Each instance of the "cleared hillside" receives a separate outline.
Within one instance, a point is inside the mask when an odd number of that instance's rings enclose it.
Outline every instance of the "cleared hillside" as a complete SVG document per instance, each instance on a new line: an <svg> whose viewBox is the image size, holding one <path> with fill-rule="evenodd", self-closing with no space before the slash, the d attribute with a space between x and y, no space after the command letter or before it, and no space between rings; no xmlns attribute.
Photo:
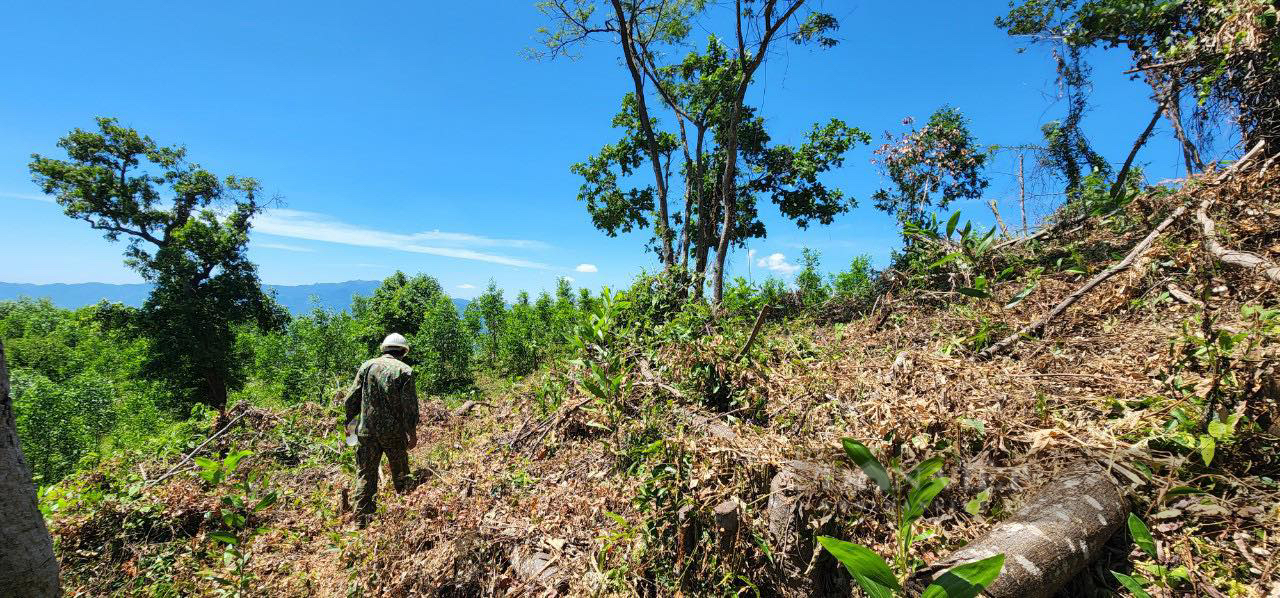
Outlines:
<svg viewBox="0 0 1280 598"><path fill-rule="evenodd" d="M1276 279L1265 264L1240 264L1241 251L1272 264L1280 257L1280 169L1256 161L1227 174L1209 173L1177 190L1155 189L1122 206L1081 217L1067 210L1036 239L976 244L950 233L932 237L937 257L959 252L961 257L885 275L888 285L873 303L769 310L753 342L754 309L713 317L702 305L671 309L658 282L641 283L592 324L598 335L572 360L561 360L515 383L487 381L465 406L457 397L427 410L410 463L421 482L404 497L383 489L379 517L367 530L356 530L345 504L353 460L338 431L339 407L309 402L281 412L239 404L209 426L228 430L196 453L211 459L249 450L237 467L181 463L181 455L108 462L64 482L44 498L69 594L198 594L239 589L250 595L850 595L849 576L813 542L815 533L853 540L889 555L894 539L893 505L844 457L840 438L856 438L884 461L909 465L939 455L951 480L922 520L936 535L916 545L912 557L931 564L1012 514L1035 491L1083 464L1106 472L1153 534L1158 558L1149 557L1118 530L1063 591L1072 596L1107 595L1120 587L1111 570L1153 581L1152 595L1261 596L1276 592L1280 523L1280 412L1275 371L1280 324ZM1035 322L1096 277L1100 282L1030 336L1006 337Z"/></svg>

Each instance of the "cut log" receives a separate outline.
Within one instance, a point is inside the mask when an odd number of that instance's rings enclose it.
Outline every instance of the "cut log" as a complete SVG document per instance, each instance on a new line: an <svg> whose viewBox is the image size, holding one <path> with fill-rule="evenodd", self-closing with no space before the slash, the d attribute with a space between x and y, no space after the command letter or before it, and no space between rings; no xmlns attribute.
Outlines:
<svg viewBox="0 0 1280 598"><path fill-rule="evenodd" d="M1166 286L1166 288L1170 295L1177 300L1183 303L1200 308L1204 308L1204 303L1176 285L1172 283Z"/></svg>
<svg viewBox="0 0 1280 598"><path fill-rule="evenodd" d="M838 573L838 563L825 551L818 549L815 535L829 535L834 531L832 522L836 514L849 509L831 498L853 498L871 492L878 492L872 481L859 471L831 465L801 461L788 461L783 463L771 481L766 514L768 525L768 539L776 558L780 580L779 594L783 596L848 596L847 577Z"/></svg>
<svg viewBox="0 0 1280 598"><path fill-rule="evenodd" d="M917 573L915 582L922 587L954 566L1001 554L1005 555L1004 570L983 595L993 598L1046 598L1051 596L1098 555L1107 541L1122 526L1129 511L1127 500L1109 473L1101 468L1091 467L1074 469L1041 489L1009 519L999 524L969 544Z"/></svg>
<svg viewBox="0 0 1280 598"><path fill-rule="evenodd" d="M472 400L467 400L452 411L452 416L457 417L467 416L476 406L493 407L490 403Z"/></svg>
<svg viewBox="0 0 1280 598"><path fill-rule="evenodd" d="M740 526L740 511L736 500L731 498L725 500L715 507L713 511L718 541L719 550L727 555L735 546Z"/></svg>

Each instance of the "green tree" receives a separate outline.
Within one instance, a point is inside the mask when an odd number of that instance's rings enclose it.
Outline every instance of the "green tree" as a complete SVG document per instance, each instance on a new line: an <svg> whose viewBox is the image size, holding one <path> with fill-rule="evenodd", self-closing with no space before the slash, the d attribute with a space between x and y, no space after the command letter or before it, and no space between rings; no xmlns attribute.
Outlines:
<svg viewBox="0 0 1280 598"><path fill-rule="evenodd" d="M539 361L541 347L538 342L540 323L537 313L531 304L528 293L522 291L504 318L504 324L498 339L498 362L500 370L509 375L522 376L531 373L536 367Z"/></svg>
<svg viewBox="0 0 1280 598"><path fill-rule="evenodd" d="M486 362L492 367L498 365L499 341L504 329L507 312L502 290L497 287L496 283L491 279L486 290L467 305L464 315L465 325L472 333L473 337L478 339L479 350Z"/></svg>
<svg viewBox="0 0 1280 598"><path fill-rule="evenodd" d="M252 383L265 386L254 391L276 397L286 404L294 404L307 400L327 402L334 391L345 386L350 375L370 353L361 323L345 311L336 312L315 305L310 313L293 318L284 331L263 332L250 328L242 331L238 341L254 358L250 371Z"/></svg>
<svg viewBox="0 0 1280 598"><path fill-rule="evenodd" d="M0 303L0 335L8 349L13 371L13 401L19 406L16 424L34 473L42 484L51 484L74 471L87 457L108 452L114 445L135 448L162 427L168 396L161 391L162 384L140 380L140 373L149 348L147 342L124 331L111 329L107 315L118 310L137 311L117 304L103 304L72 310L56 308L47 300L24 300Z"/></svg>
<svg viewBox="0 0 1280 598"><path fill-rule="evenodd" d="M68 161L34 155L29 169L44 192L53 195L68 217L83 220L111 241L127 238L126 263L155 286L135 323L153 347L145 363L144 375L167 383L184 398L224 409L229 391L241 386L248 356L235 350L234 325L249 322L264 328L282 327L288 314L262 292L255 267L245 255L252 218L264 208L258 199L259 185L254 179L231 176L222 179L186 159L185 147L165 147L110 118L98 118L98 131L74 130L57 144L67 152Z"/></svg>
<svg viewBox="0 0 1280 598"><path fill-rule="evenodd" d="M586 202L597 226L611 236L652 225L654 232L652 243L664 268L686 267L692 253L695 292L700 296L711 249L716 257L709 276L716 302L723 292L723 268L728 251L765 231L755 214L755 194L769 194L782 212L803 227L813 218L824 223L849 208L839 191L819 184L817 175L841 164L843 155L855 142L868 140L865 134L834 119L827 126L815 126L803 148L767 148L768 136L744 98L755 74L778 38L830 46L836 42L826 35L839 25L831 15L815 11L800 15L804 0L737 2L733 7L735 51L728 50L713 36L706 55L692 54L681 63L663 64L660 59L686 44L692 18L709 6L705 1L614 0L598 16L594 0L550 0L538 4L554 25L543 29L546 56L568 55L576 44L600 34L620 44L633 85L613 125L624 130L624 138L572 168L585 179L578 197ZM683 154L685 210L673 214L668 205L671 164L676 148ZM677 133L659 131L645 96L652 88L675 118ZM654 174L654 185L624 189L621 185L646 159Z"/></svg>
<svg viewBox="0 0 1280 598"><path fill-rule="evenodd" d="M435 297L427 308L417 332L409 341L418 357L421 373L417 378L419 389L427 393L438 394L459 390L472 385L471 359L473 352L472 337L465 328L453 302L447 295L441 293Z"/></svg>
<svg viewBox="0 0 1280 598"><path fill-rule="evenodd" d="M802 251L802 266L795 278L796 286L803 304L807 306L814 306L822 304L830 298L831 290L824 281L819 271L820 263L820 252L805 247Z"/></svg>
<svg viewBox="0 0 1280 598"><path fill-rule="evenodd" d="M397 332L408 337L418 333L423 317L444 291L436 278L421 273L411 277L399 270L382 281L369 298L358 298L353 301L352 311L363 327L361 338L373 353L388 333Z"/></svg>
<svg viewBox="0 0 1280 598"><path fill-rule="evenodd" d="M967 119L955 108L944 106L933 113L924 127L910 130L897 138L886 132L886 143L876 149L874 162L894 186L878 190L873 196L877 207L906 221L922 223L931 207L944 208L957 199L980 198L989 181L981 175L989 156L985 149L979 147L968 128ZM904 125L911 126L912 119L904 119Z"/></svg>
<svg viewBox="0 0 1280 598"><path fill-rule="evenodd" d="M865 255L853 257L848 270L836 273L831 276L831 284L834 296L844 299L866 300L871 297L874 291L875 272L871 268L870 256Z"/></svg>

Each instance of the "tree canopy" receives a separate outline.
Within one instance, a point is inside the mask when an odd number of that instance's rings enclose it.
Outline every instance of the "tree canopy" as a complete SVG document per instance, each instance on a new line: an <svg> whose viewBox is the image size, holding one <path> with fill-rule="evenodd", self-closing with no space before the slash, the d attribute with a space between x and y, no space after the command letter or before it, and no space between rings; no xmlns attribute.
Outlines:
<svg viewBox="0 0 1280 598"><path fill-rule="evenodd" d="M125 262L156 286L133 323L153 344L144 370L149 377L167 381L191 400L219 408L225 406L228 392L242 384L242 372L247 356L235 350L233 325L248 322L265 328L282 326L288 314L261 290L255 265L245 256L252 217L263 209L258 181L233 175L221 178L187 160L185 147L162 145L111 118L98 118L98 131L74 130L57 143L68 154L65 160L33 154L29 169L45 193L53 195L67 216L85 221L112 242L126 238Z"/></svg>

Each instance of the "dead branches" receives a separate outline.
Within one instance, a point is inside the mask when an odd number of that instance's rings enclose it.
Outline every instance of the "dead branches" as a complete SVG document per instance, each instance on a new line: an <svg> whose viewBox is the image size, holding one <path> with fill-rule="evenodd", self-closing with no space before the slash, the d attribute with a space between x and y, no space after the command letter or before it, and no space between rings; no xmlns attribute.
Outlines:
<svg viewBox="0 0 1280 598"><path fill-rule="evenodd" d="M1144 253L1161 233L1187 210L1185 203L1163 220L1120 261L1095 276L1056 305L1045 315L980 352L978 357L985 360L1005 351L1023 337L1040 334L1047 324L1098 285L1130 266L1138 256Z"/></svg>
<svg viewBox="0 0 1280 598"><path fill-rule="evenodd" d="M1183 204L1161 222L1120 261L1095 276L1052 308L1048 313L978 353L978 359L988 359L1007 350L1024 336L1039 335L1049 323L1083 296L1109 278L1131 266L1133 262L1149 248L1164 230L1187 211L1189 205ZM1218 243L1213 222L1207 215L1207 209L1210 199L1199 204L1195 217L1200 222L1207 250L1223 263L1260 272L1272 282L1280 283L1280 266L1252 253L1225 249ZM1210 183L1220 183L1239 170L1262 151L1266 142L1259 142L1232 165L1216 176ZM1022 239L1029 240L1041 235L1047 228L1035 235ZM996 249L1020 240L999 244Z"/></svg>
<svg viewBox="0 0 1280 598"><path fill-rule="evenodd" d="M214 440L220 437L225 433L237 422L250 412L250 409L245 409L224 426L189 453L185 455L183 459L166 473L151 481L148 485L155 485L179 472L182 467L187 463L208 444Z"/></svg>
<svg viewBox="0 0 1280 598"><path fill-rule="evenodd" d="M741 359L745 355L756 338L767 314L771 307L768 303L761 308L747 340L736 355L734 361Z"/></svg>
<svg viewBox="0 0 1280 598"><path fill-rule="evenodd" d="M1222 263L1258 273L1274 283L1280 283L1280 266L1262 257L1250 252L1229 249L1222 246L1217 239L1215 222L1207 215L1207 209L1210 202L1206 200L1200 204L1196 211L1196 218L1201 227L1205 249L1215 258Z"/></svg>

